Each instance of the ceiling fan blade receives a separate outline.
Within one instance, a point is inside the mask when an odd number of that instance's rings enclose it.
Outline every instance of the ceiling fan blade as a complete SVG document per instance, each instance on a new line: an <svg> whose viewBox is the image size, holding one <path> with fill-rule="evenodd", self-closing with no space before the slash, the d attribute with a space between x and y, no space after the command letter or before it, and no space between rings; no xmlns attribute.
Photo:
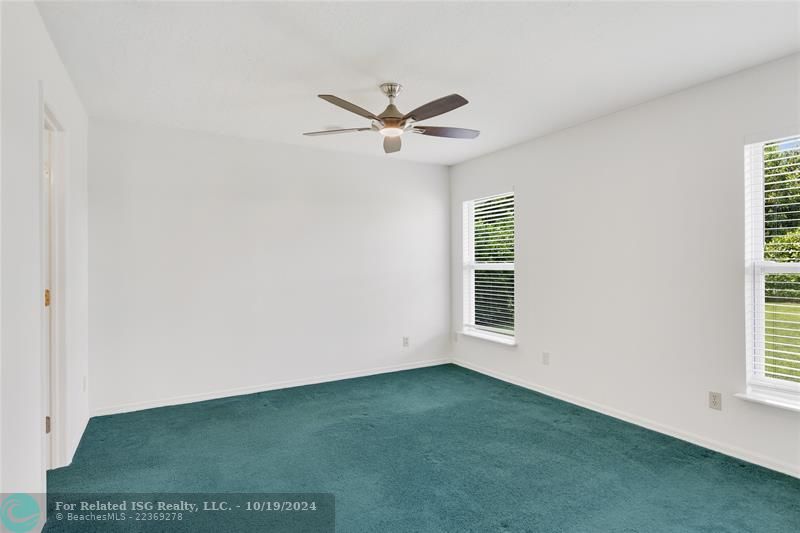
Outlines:
<svg viewBox="0 0 800 533"><path fill-rule="evenodd" d="M425 135L441 137L467 139L472 139L478 137L481 131L463 128L447 127L440 127L419 125L414 127L413 132Z"/></svg>
<svg viewBox="0 0 800 533"><path fill-rule="evenodd" d="M440 115L458 108L469 103L466 99L456 93L440 98L423 105L406 114L403 119L412 119L417 122L431 118Z"/></svg>
<svg viewBox="0 0 800 533"><path fill-rule="evenodd" d="M324 95L317 95L322 99L337 106L363 117L380 122L380 119L372 113L356 105L335 96L323 94Z"/></svg>
<svg viewBox="0 0 800 533"><path fill-rule="evenodd" d="M384 137L383 147L386 153L392 153L400 151L401 147L401 137L397 136L393 137Z"/></svg>
<svg viewBox="0 0 800 533"><path fill-rule="evenodd" d="M364 131L370 131L374 128L366 127L361 128L356 128L340 129L326 130L310 132L303 133L303 135L310 136L316 136L336 134Z"/></svg>

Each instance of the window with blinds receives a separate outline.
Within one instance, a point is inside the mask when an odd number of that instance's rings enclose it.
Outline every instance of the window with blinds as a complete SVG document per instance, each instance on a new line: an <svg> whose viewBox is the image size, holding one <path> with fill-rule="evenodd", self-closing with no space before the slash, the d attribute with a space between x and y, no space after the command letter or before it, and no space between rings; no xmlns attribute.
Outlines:
<svg viewBox="0 0 800 533"><path fill-rule="evenodd" d="M748 385L761 393L765 389L781 393L800 394L800 136L746 146L746 172L748 184L747 272L746 289L749 327Z"/></svg>
<svg viewBox="0 0 800 533"><path fill-rule="evenodd" d="M515 275L514 271L515 243L514 193L506 193L465 202L463 212L464 230L464 328L466 332L478 332L508 340L513 340L515 323Z"/></svg>

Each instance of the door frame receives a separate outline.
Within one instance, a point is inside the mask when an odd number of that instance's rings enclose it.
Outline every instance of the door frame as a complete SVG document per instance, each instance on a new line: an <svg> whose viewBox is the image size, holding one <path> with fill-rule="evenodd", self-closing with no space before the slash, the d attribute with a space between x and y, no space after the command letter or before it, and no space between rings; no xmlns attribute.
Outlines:
<svg viewBox="0 0 800 533"><path fill-rule="evenodd" d="M40 115L39 126L40 150L39 167L41 274L41 353L42 375L42 443L43 463L48 470L66 465L66 436L64 400L65 368L64 362L65 348L64 263L64 230L65 182L67 174L66 147L67 135L53 108L46 99L41 81L39 85ZM51 167L49 185L45 176L45 160L47 156ZM50 289L51 298L49 307L44 305L45 289ZM51 421L50 434L45 432L45 419L48 415Z"/></svg>

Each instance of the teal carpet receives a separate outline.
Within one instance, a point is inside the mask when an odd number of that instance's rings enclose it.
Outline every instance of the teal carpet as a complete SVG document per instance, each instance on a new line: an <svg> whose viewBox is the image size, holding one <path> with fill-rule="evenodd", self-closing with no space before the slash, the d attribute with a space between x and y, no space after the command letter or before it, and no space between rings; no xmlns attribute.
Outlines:
<svg viewBox="0 0 800 533"><path fill-rule="evenodd" d="M48 482L51 492L330 492L336 497L336 532L582 532L591 533L724 532L795 533L800 530L800 480L784 475L457 367L441 366L91 419L72 466L49 472ZM57 531L85 531L79 523ZM227 531L250 531L231 524Z"/></svg>

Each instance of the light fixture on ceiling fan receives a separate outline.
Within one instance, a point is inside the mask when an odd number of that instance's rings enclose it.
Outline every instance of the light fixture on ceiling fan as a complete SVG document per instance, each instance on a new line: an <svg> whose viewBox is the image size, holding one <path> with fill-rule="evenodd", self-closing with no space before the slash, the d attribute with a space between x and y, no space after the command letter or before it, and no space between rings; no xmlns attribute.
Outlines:
<svg viewBox="0 0 800 533"><path fill-rule="evenodd" d="M347 101L332 95L317 95L321 98L335 105L372 121L371 127L338 129L309 132L302 134L308 136L314 136L367 131L375 131L384 136L383 145L385 153L397 152L402 148L401 137L404 133L412 133L440 137L470 139L477 137L481 133L477 130L460 128L419 125L418 122L443 114L458 108L468 103L466 99L457 94L452 94L427 103L406 114L401 113L394 104L395 99L402 88L400 84L391 82L381 84L380 89L389 99L389 104L383 112L377 115Z"/></svg>

